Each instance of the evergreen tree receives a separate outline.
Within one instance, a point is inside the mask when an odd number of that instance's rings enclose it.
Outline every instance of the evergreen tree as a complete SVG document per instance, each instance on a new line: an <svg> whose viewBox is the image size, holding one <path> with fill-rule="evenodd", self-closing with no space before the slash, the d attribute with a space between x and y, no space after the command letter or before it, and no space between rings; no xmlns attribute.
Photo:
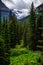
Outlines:
<svg viewBox="0 0 43 65"><path fill-rule="evenodd" d="M1 34L1 27L2 25L1 22L2 24L1 19L1 9L0 12L0 36Z"/></svg>
<svg viewBox="0 0 43 65"><path fill-rule="evenodd" d="M25 30L24 35L24 47L27 47L27 34Z"/></svg>
<svg viewBox="0 0 43 65"><path fill-rule="evenodd" d="M28 25L26 20L24 23L24 32L23 30L24 36L23 34L24 38L24 47L27 47L28 43L27 42L27 33Z"/></svg>
<svg viewBox="0 0 43 65"><path fill-rule="evenodd" d="M5 47L4 40L0 34L0 65L5 65L5 59L6 61L5 56Z"/></svg>
<svg viewBox="0 0 43 65"><path fill-rule="evenodd" d="M37 32L36 30L37 36L37 42L39 38L40 40L41 34L41 30L38 28L41 27L41 17L39 15L37 18Z"/></svg>
<svg viewBox="0 0 43 65"><path fill-rule="evenodd" d="M19 33L20 31L20 40L24 39L23 38L23 24L24 23L20 22L20 28L19 26L20 30Z"/></svg>
<svg viewBox="0 0 43 65"><path fill-rule="evenodd" d="M30 13L30 24L31 36L31 42L30 47L33 49L35 49L36 44L35 46L36 42L35 44L36 41L35 40L36 36L35 38L35 34L36 30L35 32L36 21L34 20L36 20L34 7L33 3L32 2Z"/></svg>
<svg viewBox="0 0 43 65"><path fill-rule="evenodd" d="M4 25L5 29L4 27L4 41L5 45L6 57L5 65L9 65L10 61L9 55L11 54L9 53L10 47L9 38L9 34L8 25L7 17Z"/></svg>
<svg viewBox="0 0 43 65"><path fill-rule="evenodd" d="M40 41L43 40L43 35L42 37L43 31L42 33L43 28L42 30L43 26L43 17L42 16L38 16L37 19L37 45L43 45L43 42L38 42L39 39Z"/></svg>
<svg viewBox="0 0 43 65"><path fill-rule="evenodd" d="M17 25L17 43L20 44L20 22L18 20Z"/></svg>
<svg viewBox="0 0 43 65"><path fill-rule="evenodd" d="M11 12L10 14L10 20L11 18L10 27L10 39L11 47L14 48L17 42L17 26L16 23L17 25L17 20L14 14L13 16Z"/></svg>

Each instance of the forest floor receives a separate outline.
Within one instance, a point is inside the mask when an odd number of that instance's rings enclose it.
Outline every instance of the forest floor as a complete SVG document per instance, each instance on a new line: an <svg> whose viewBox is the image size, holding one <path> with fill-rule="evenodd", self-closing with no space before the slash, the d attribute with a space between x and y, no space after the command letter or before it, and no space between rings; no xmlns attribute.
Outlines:
<svg viewBox="0 0 43 65"><path fill-rule="evenodd" d="M11 52L10 59L10 65L41 65L41 51L33 51L29 50L26 48L13 48L15 49L11 49L10 52ZM43 53L42 52L42 54L43 54Z"/></svg>

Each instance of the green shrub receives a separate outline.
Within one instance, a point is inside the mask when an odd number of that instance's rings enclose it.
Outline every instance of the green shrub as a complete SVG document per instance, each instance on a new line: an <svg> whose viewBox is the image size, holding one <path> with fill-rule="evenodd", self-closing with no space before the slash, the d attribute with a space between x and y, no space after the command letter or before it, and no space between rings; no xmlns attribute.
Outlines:
<svg viewBox="0 0 43 65"><path fill-rule="evenodd" d="M25 48L18 49L14 48L16 49L10 49L10 55L13 56L18 56L19 55L28 53L28 50Z"/></svg>
<svg viewBox="0 0 43 65"><path fill-rule="evenodd" d="M25 52L22 53L19 48L19 51L17 48L16 51L14 48L13 52L15 50L14 55L12 54L10 57L10 65L40 65L39 61L38 63L40 57L41 56L39 56L35 54L31 51L27 50L27 53L23 53ZM12 52L11 49L10 52ZM15 55L18 54L17 56ZM24 51L23 49L22 51Z"/></svg>

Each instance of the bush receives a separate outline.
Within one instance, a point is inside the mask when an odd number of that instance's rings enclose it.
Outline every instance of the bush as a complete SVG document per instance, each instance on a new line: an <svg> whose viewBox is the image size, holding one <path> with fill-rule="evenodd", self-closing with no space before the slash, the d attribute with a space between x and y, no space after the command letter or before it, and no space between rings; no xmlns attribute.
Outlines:
<svg viewBox="0 0 43 65"><path fill-rule="evenodd" d="M16 49L10 49L10 55L13 56L18 56L19 55L28 53L28 50L26 48L22 48L18 49L14 48Z"/></svg>
<svg viewBox="0 0 43 65"><path fill-rule="evenodd" d="M38 61L40 57L40 56L34 54L34 53L30 51L26 54L24 54L17 56L11 56L10 59L10 63L11 61L10 65L41 65Z"/></svg>

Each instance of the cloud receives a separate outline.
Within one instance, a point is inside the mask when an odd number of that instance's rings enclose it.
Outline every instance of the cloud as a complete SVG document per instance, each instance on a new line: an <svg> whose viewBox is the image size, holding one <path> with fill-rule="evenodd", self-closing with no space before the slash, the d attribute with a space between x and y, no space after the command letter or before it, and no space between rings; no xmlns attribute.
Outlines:
<svg viewBox="0 0 43 65"><path fill-rule="evenodd" d="M11 8L14 9L26 9L30 8L32 2L34 2L35 7L39 5L42 1L43 0L17 0L19 1L15 0L2 0L5 4L5 5L11 9Z"/></svg>
<svg viewBox="0 0 43 65"><path fill-rule="evenodd" d="M41 4L41 1L39 0L24 0L25 3L29 5L33 4L31 3L33 2L35 7L36 7Z"/></svg>
<svg viewBox="0 0 43 65"><path fill-rule="evenodd" d="M8 8L13 9L13 11L16 15L18 19L22 18L28 15L29 15L29 11L31 6L32 1L33 2L35 7L39 6L42 2L43 4L43 0L2 0L3 2Z"/></svg>
<svg viewBox="0 0 43 65"><path fill-rule="evenodd" d="M40 0L41 3L43 3L43 0Z"/></svg>
<svg viewBox="0 0 43 65"><path fill-rule="evenodd" d="M3 3L10 9L14 8L15 7L13 1L11 0L2 0Z"/></svg>

